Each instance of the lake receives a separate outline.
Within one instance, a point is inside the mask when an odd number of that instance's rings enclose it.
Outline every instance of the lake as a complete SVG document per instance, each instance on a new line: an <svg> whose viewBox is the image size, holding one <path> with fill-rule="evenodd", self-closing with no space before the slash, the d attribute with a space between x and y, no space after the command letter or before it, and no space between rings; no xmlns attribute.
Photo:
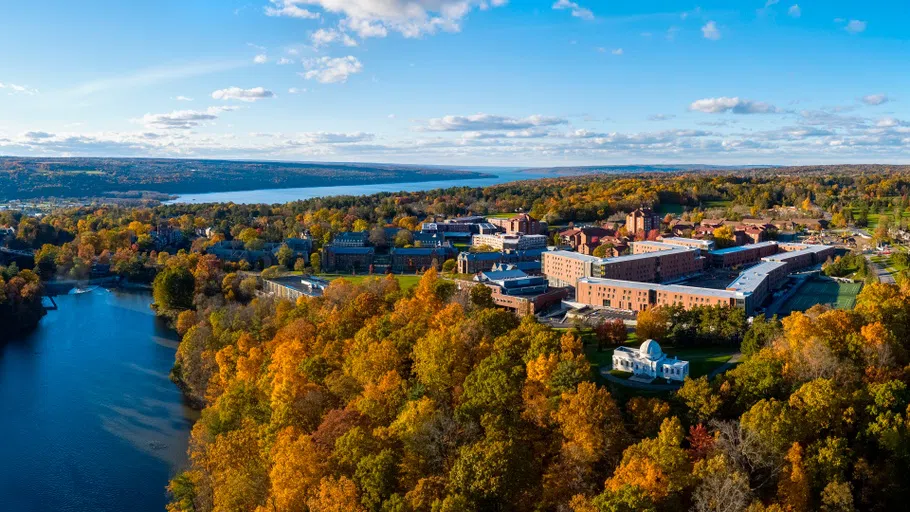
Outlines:
<svg viewBox="0 0 910 512"><path fill-rule="evenodd" d="M166 203L224 203L231 202L239 204L274 204L314 198L345 195L369 195L382 192L414 192L462 186L475 187L482 187L514 181L537 179L545 177L531 173L521 173L514 170L493 170L485 169L481 171L496 177L473 179L371 184L277 189L268 189L181 195L176 199Z"/></svg>
<svg viewBox="0 0 910 512"><path fill-rule="evenodd" d="M49 312L32 334L0 346L0 510L20 512L107 511L163 511L167 500L165 487L170 477L185 464L188 433L197 414L187 406L180 391L168 378L177 345L177 335L152 314L150 293L111 291L100 288L87 293L55 297L59 310Z"/></svg>

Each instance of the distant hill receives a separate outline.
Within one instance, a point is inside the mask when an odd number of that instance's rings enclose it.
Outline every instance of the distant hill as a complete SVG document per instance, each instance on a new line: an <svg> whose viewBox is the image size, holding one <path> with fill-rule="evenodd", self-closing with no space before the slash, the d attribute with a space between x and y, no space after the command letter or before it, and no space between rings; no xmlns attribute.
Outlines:
<svg viewBox="0 0 910 512"><path fill-rule="evenodd" d="M771 168L776 166L764 165L726 165L690 164L661 164L655 165L631 164L626 165L577 166L567 167L529 168L519 170L520 173L548 176L569 176L593 174L645 173L662 172L699 171L699 170L710 171L738 170L764 168Z"/></svg>
<svg viewBox="0 0 910 512"><path fill-rule="evenodd" d="M113 196L138 196L142 193L181 194L249 190L272 188L286 188L471 179L490 177L482 172L453 170L444 168L386 164L337 163L305 163L172 159L0 157L0 200L58 197L75 198Z"/></svg>

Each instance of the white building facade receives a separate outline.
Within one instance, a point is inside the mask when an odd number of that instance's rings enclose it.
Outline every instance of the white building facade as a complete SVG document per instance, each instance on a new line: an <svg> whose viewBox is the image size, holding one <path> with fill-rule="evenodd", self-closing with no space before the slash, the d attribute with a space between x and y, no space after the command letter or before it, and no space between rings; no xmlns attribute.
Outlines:
<svg viewBox="0 0 910 512"><path fill-rule="evenodd" d="M632 373L636 377L650 379L662 378L673 381L682 381L689 375L689 362L669 357L663 353L659 344L654 340L647 340L637 349L626 347L618 347L613 354L613 369Z"/></svg>

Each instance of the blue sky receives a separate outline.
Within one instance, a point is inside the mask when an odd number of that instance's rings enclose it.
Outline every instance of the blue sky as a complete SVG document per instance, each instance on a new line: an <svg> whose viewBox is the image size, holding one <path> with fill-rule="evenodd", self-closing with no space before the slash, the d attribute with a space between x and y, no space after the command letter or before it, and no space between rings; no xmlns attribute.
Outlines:
<svg viewBox="0 0 910 512"><path fill-rule="evenodd" d="M798 0L682 3L670 1L609 2L601 0L241 0L82 1L47 0L4 5L0 60L0 155L156 156L528 166L640 163L758 163L910 162L910 46L906 29L910 13L905 1Z"/></svg>

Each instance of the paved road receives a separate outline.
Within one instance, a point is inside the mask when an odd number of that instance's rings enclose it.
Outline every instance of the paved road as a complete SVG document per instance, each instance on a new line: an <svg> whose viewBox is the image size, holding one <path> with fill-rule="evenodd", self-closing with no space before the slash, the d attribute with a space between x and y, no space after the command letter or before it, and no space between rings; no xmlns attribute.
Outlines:
<svg viewBox="0 0 910 512"><path fill-rule="evenodd" d="M865 257L875 272L880 282L886 284L896 284L896 281L892 274L885 269L885 267L877 263L872 260L870 255L866 255Z"/></svg>

